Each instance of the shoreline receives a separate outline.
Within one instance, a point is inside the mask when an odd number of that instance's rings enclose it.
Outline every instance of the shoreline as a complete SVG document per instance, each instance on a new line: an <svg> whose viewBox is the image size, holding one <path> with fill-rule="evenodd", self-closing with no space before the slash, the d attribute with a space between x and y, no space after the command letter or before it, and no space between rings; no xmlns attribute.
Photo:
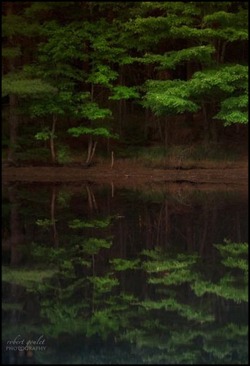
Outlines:
<svg viewBox="0 0 250 366"><path fill-rule="evenodd" d="M94 182L103 183L111 183L119 182L124 184L133 182L144 183L186 183L195 184L199 183L204 184L229 184L243 186L248 186L248 167L246 163L244 167L227 167L191 168L176 168L160 169L144 167L134 164L124 166L110 168L106 165L98 165L86 168L66 167L4 167L2 170L2 179L3 183L14 182L25 182L30 183L34 182L68 183Z"/></svg>

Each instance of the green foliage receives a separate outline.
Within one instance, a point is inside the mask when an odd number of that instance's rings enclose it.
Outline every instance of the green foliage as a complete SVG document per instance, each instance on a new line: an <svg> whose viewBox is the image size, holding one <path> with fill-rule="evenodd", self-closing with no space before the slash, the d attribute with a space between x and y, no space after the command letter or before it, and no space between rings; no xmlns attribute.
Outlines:
<svg viewBox="0 0 250 366"><path fill-rule="evenodd" d="M115 80L116 80L118 76L118 73L114 71L108 66L101 64L103 65L97 65L96 69L94 69L86 81L95 84L100 84L107 87L111 87L113 85L109 82Z"/></svg>
<svg viewBox="0 0 250 366"><path fill-rule="evenodd" d="M160 70L170 69L174 69L180 64L185 63L192 60L199 61L207 65L211 64L212 60L211 55L215 52L215 48L211 45L204 45L200 46L197 46L184 49L177 51L171 51L162 55L150 54L146 53L143 58L135 58L136 61L147 64L154 63L158 63L161 65L156 68Z"/></svg>
<svg viewBox="0 0 250 366"><path fill-rule="evenodd" d="M63 261L66 257L66 253L65 248L56 248L50 247L36 243L32 242L30 246L30 251L32 259L36 262L53 264L57 264L61 261Z"/></svg>
<svg viewBox="0 0 250 366"><path fill-rule="evenodd" d="M248 70L247 66L236 64L237 65L223 66L217 69L214 69L196 72L193 76L189 83L190 87L190 92L194 95L200 96L205 95L209 96L212 93L216 93L216 96L220 96L219 92L227 94L230 93L241 92L247 89L248 83Z"/></svg>
<svg viewBox="0 0 250 366"><path fill-rule="evenodd" d="M2 95L7 96L13 94L17 95L26 124L32 116L35 124L42 117L60 117L57 127L58 143L68 129L73 136L78 137L85 134L107 138L117 138L119 133L123 141L130 139L130 144L138 145L155 138L159 144L163 141L162 126L164 119L153 119L149 112L144 120L142 106L148 109L157 117L184 115L197 112L202 125L202 112L207 116L208 124L215 118L223 122L225 126L248 123L248 95L247 91L248 77L247 57L248 23L248 3L175 3L150 2L115 4L108 3L100 4L96 3L76 4L65 1L59 9L54 1L47 4L26 3L14 8L10 2L3 9L3 66ZM66 150L57 146L58 160L63 163L69 161ZM45 141L53 137L38 129L37 138ZM199 127L196 123L190 127L191 132L195 130L198 139L204 137L199 134ZM173 140L182 128L177 122L173 129ZM19 130L23 139L27 139L28 133ZM217 122L208 127L210 135ZM131 123L131 114L135 119L137 123ZM78 120L83 126L76 126ZM23 160L26 154L21 152ZM30 107L24 107L24 102ZM205 134L201 128L201 135Z"/></svg>
<svg viewBox="0 0 250 366"><path fill-rule="evenodd" d="M7 37L22 36L37 36L40 32L40 25L36 22L31 22L26 19L21 15L13 14L8 14L7 16L3 15L2 18L2 33L3 37Z"/></svg>
<svg viewBox="0 0 250 366"><path fill-rule="evenodd" d="M17 57L20 57L21 56L21 52L20 47L4 47L2 50L2 57L7 57L5 58L13 59Z"/></svg>
<svg viewBox="0 0 250 366"><path fill-rule="evenodd" d="M248 275L248 260L246 257L248 256L248 252L249 248L248 243L232 243L231 241L225 240L223 244L217 244L214 245L220 252L223 258L222 263L226 266L230 268L236 268L240 269L245 272L246 275Z"/></svg>
<svg viewBox="0 0 250 366"><path fill-rule="evenodd" d="M52 337L57 337L61 334L69 333L70 334L74 334L85 330L85 325L81 322L77 316L78 314L79 306L77 305L60 304L54 303L55 304L48 303L50 304L44 304L42 308L42 316L48 318L50 321L51 325L48 326L47 324L43 326L43 331L48 334Z"/></svg>
<svg viewBox="0 0 250 366"><path fill-rule="evenodd" d="M183 255L181 254L177 255L175 259L168 257L159 251L154 252L150 251L143 251L142 254L147 255L153 259L143 263L143 267L147 273L152 274L148 279L148 283L156 285L157 284L166 286L173 285L179 285L186 282L193 282L197 278L197 274L192 270L192 266L197 262L197 255Z"/></svg>
<svg viewBox="0 0 250 366"><path fill-rule="evenodd" d="M244 255L245 257L248 253L248 249L249 249L248 243L234 243L229 240L225 240L223 244L214 244L215 247L220 251L223 256L228 256L228 255L236 257L240 255Z"/></svg>
<svg viewBox="0 0 250 366"><path fill-rule="evenodd" d="M86 336L89 337L94 336L92 335L98 334L102 339L106 340L109 334L115 332L117 332L119 328L119 322L114 318L112 313L107 309L103 309L105 310L101 310L95 311L89 322L87 329Z"/></svg>
<svg viewBox="0 0 250 366"><path fill-rule="evenodd" d="M42 130L44 131L41 131L35 134L35 138L38 140L46 141L50 139L51 138L56 138L56 135L55 135L49 130L50 129L46 127Z"/></svg>
<svg viewBox="0 0 250 366"><path fill-rule="evenodd" d="M222 263L227 267L231 269L237 268L242 270L245 274L245 278L243 280L242 285L239 289L237 282L237 278L231 274L227 274L220 279L218 283L214 283L207 281L201 280L197 281L191 286L195 292L197 296L202 296L206 293L212 293L217 295L234 301L238 303L243 301L247 302L248 300L247 286L248 280L248 262L245 257L248 253L248 243L232 243L231 241L225 240L223 244L215 244L214 246L220 251L223 258Z"/></svg>
<svg viewBox="0 0 250 366"><path fill-rule="evenodd" d="M83 221L79 219L74 219L73 221L69 222L68 226L73 229L90 228L105 228L109 226L110 226L111 223L113 218L114 217L110 216L104 219L100 220Z"/></svg>
<svg viewBox="0 0 250 366"><path fill-rule="evenodd" d="M249 269L248 260L244 259L240 259L236 258L236 259L232 257L229 257L225 259L221 262L226 266L232 268L237 268L242 270L248 273L248 267Z"/></svg>
<svg viewBox="0 0 250 366"><path fill-rule="evenodd" d="M57 148L57 159L58 163L63 164L70 163L72 159L71 158L70 148L66 145L60 144Z"/></svg>
<svg viewBox="0 0 250 366"><path fill-rule="evenodd" d="M165 257L159 258L158 256L158 261L156 260L147 262L143 265L146 271L150 273L153 272L161 272L175 270L180 270L189 266L195 263L197 259L197 256L188 256L178 255L176 259L168 258L163 258Z"/></svg>
<svg viewBox="0 0 250 366"><path fill-rule="evenodd" d="M172 298L170 299L158 301L149 301L147 300L142 302L140 305L149 310L158 310L163 308L164 309L168 311L176 311L183 317L188 319L189 320L196 321L200 323L209 322L213 322L214 320L214 316L209 314L203 313L205 312L195 310L194 308L187 305L182 304L178 303L175 299Z"/></svg>
<svg viewBox="0 0 250 366"><path fill-rule="evenodd" d="M202 296L206 293L214 294L228 300L232 300L237 303L248 302L248 297L247 288L246 284L243 288L238 288L236 284L235 285L235 280L233 276L226 275L217 283L213 283L208 281L204 281L200 280L193 283L191 287L197 296Z"/></svg>
<svg viewBox="0 0 250 366"><path fill-rule="evenodd" d="M196 112L200 107L189 99L190 95L190 90L186 82L179 80L172 81L168 80L169 81L148 81L145 86L146 94L142 103L144 107L149 108L158 116L163 115L174 115L183 113L187 111L192 112Z"/></svg>
<svg viewBox="0 0 250 366"><path fill-rule="evenodd" d="M137 92L135 87L128 87L120 85L112 88L112 91L113 95L108 98L111 100L115 100L128 99L132 99L139 98L139 93Z"/></svg>
<svg viewBox="0 0 250 366"><path fill-rule="evenodd" d="M44 219L37 219L36 221L36 225L40 226L44 228L47 228L51 226L52 224L51 220L50 220L46 218Z"/></svg>
<svg viewBox="0 0 250 366"><path fill-rule="evenodd" d="M56 116L60 116L60 117L65 115L70 111L70 107L72 103L73 97L72 93L67 91L60 91L52 98L53 97L47 95L43 98L37 99L33 99L29 106L29 112L32 118L33 117L43 117L55 115Z"/></svg>
<svg viewBox="0 0 250 366"><path fill-rule="evenodd" d="M102 277L95 276L89 277L89 281L94 285L96 291L101 294L106 292L110 292L113 288L114 287L119 285L119 281L115 278L111 278L108 274L107 276L100 276Z"/></svg>
<svg viewBox="0 0 250 366"><path fill-rule="evenodd" d="M57 201L60 206L63 207L68 207L70 203L70 200L72 196L71 192L69 192L65 190L64 192L64 190L60 190L58 193L57 197Z"/></svg>
<svg viewBox="0 0 250 366"><path fill-rule="evenodd" d="M2 311L22 311L23 307L23 304L17 303L2 303Z"/></svg>
<svg viewBox="0 0 250 366"><path fill-rule="evenodd" d="M140 268L140 261L139 259L131 260L124 259L120 258L116 258L111 260L110 261L115 271L121 271L132 270Z"/></svg>
<svg viewBox="0 0 250 366"><path fill-rule="evenodd" d="M151 109L157 115L172 115L181 114L188 111L195 112L200 108L199 104L206 98L213 101L215 94L217 99L221 100L221 110L213 117L225 120L225 125L229 125L233 123L248 123L247 106L248 97L246 93L248 81L247 67L242 65L234 65L232 66L225 66L218 69L214 69L197 72L193 75L192 79L186 82L178 80L156 81L148 81L145 85L146 94L144 97L143 106ZM236 94L236 97L231 97L225 99L226 95Z"/></svg>
<svg viewBox="0 0 250 366"><path fill-rule="evenodd" d="M148 250L143 250L141 253L141 255L146 256L150 258L155 260L159 260L162 256L163 252L161 248L159 247L154 248L156 249Z"/></svg>
<svg viewBox="0 0 250 366"><path fill-rule="evenodd" d="M224 125L227 126L237 123L242 124L247 124L248 122L248 96L246 93L245 95L241 95L236 97L230 97L222 101L220 111L213 117L224 121Z"/></svg>
<svg viewBox="0 0 250 366"><path fill-rule="evenodd" d="M112 114L110 110L106 108L101 108L97 105L98 104L93 102L90 102L83 104L81 108L77 108L75 112L76 117L83 117L88 119L91 120L103 119L110 116Z"/></svg>
<svg viewBox="0 0 250 366"><path fill-rule="evenodd" d="M49 93L53 95L56 91L56 88L52 86L43 80L39 79L26 79L22 78L22 75L16 74L8 74L2 78L2 97L11 94L15 94L21 97L28 97L36 95L41 95Z"/></svg>
<svg viewBox="0 0 250 366"><path fill-rule="evenodd" d="M111 241L108 241L104 239L92 238L88 238L83 244L83 251L88 254L93 255L98 253L100 249L106 248L107 249L111 247L112 243Z"/></svg>
<svg viewBox="0 0 250 366"><path fill-rule="evenodd" d="M106 128L102 127L96 128L90 128L82 126L77 126L79 127L73 127L69 129L68 128L68 133L75 137L78 137L82 135L86 135L99 136L107 138L117 138L117 135L115 134L110 133L110 131Z"/></svg>
<svg viewBox="0 0 250 366"><path fill-rule="evenodd" d="M54 276L55 272L54 270L48 269L40 269L42 270L24 268L14 269L9 267L3 266L2 271L2 280L11 283L23 286L27 288L27 289L31 289L39 283L44 280L47 280L53 276Z"/></svg>

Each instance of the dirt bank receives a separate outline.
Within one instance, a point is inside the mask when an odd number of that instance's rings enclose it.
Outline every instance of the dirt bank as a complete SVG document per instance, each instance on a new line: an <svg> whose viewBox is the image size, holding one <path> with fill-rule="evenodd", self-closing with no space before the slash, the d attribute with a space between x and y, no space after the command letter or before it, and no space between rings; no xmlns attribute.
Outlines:
<svg viewBox="0 0 250 366"><path fill-rule="evenodd" d="M194 184L198 183L219 184L227 184L241 186L248 186L248 165L247 161L238 163L232 163L228 165L200 166L196 168L186 169L175 169L171 168L165 169L158 169L142 166L135 162L130 162L122 160L116 162L112 169L108 163L99 163L91 167L86 168L78 166L64 167L3 167L2 172L2 178L3 182L34 182L75 183L86 182L111 183L128 186L145 183L162 182L187 183Z"/></svg>

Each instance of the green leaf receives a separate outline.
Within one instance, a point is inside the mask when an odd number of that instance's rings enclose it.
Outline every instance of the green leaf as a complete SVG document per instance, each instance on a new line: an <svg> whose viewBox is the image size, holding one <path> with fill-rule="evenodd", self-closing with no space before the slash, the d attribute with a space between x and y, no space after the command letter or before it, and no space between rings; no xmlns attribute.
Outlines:
<svg viewBox="0 0 250 366"><path fill-rule="evenodd" d="M109 138L117 138L119 137L115 134L109 133L111 132L107 129L103 127L97 128L90 128L82 126L77 126L79 127L75 127L68 129L68 133L75 137L79 137L79 136L87 134L88 135L99 136Z"/></svg>
<svg viewBox="0 0 250 366"><path fill-rule="evenodd" d="M128 99L132 99L139 98L139 93L137 92L135 87L128 87L124 86L120 85L122 86L117 86L112 89L112 91L113 95L108 98L111 100L115 100Z"/></svg>
<svg viewBox="0 0 250 366"><path fill-rule="evenodd" d="M21 97L28 97L36 95L47 94L52 94L56 93L57 89L46 82L40 79L22 79L22 75L16 74L8 74L2 78L2 97L11 94L15 94Z"/></svg>
<svg viewBox="0 0 250 366"><path fill-rule="evenodd" d="M83 221L78 219L76 219L72 221L68 224L69 227L73 229L90 228L105 228L109 226L110 226L112 219L111 215L110 217L100 220Z"/></svg>

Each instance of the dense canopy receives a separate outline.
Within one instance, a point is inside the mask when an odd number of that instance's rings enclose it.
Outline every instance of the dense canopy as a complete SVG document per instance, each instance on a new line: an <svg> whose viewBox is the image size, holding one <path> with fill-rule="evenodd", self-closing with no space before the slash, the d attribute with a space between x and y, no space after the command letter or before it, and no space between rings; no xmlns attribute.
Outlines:
<svg viewBox="0 0 250 366"><path fill-rule="evenodd" d="M3 59L2 97L3 107L3 145L8 155L8 160L42 160L46 162L65 162L70 151L84 153L87 164L93 159L98 141L98 151L105 155L114 150L120 155L132 147L159 146L166 150L172 145L227 143L229 137L235 139L245 135L248 121L248 3L235 1L229 2L43 2L4 1L3 6L2 28L3 44L2 54Z"/></svg>

